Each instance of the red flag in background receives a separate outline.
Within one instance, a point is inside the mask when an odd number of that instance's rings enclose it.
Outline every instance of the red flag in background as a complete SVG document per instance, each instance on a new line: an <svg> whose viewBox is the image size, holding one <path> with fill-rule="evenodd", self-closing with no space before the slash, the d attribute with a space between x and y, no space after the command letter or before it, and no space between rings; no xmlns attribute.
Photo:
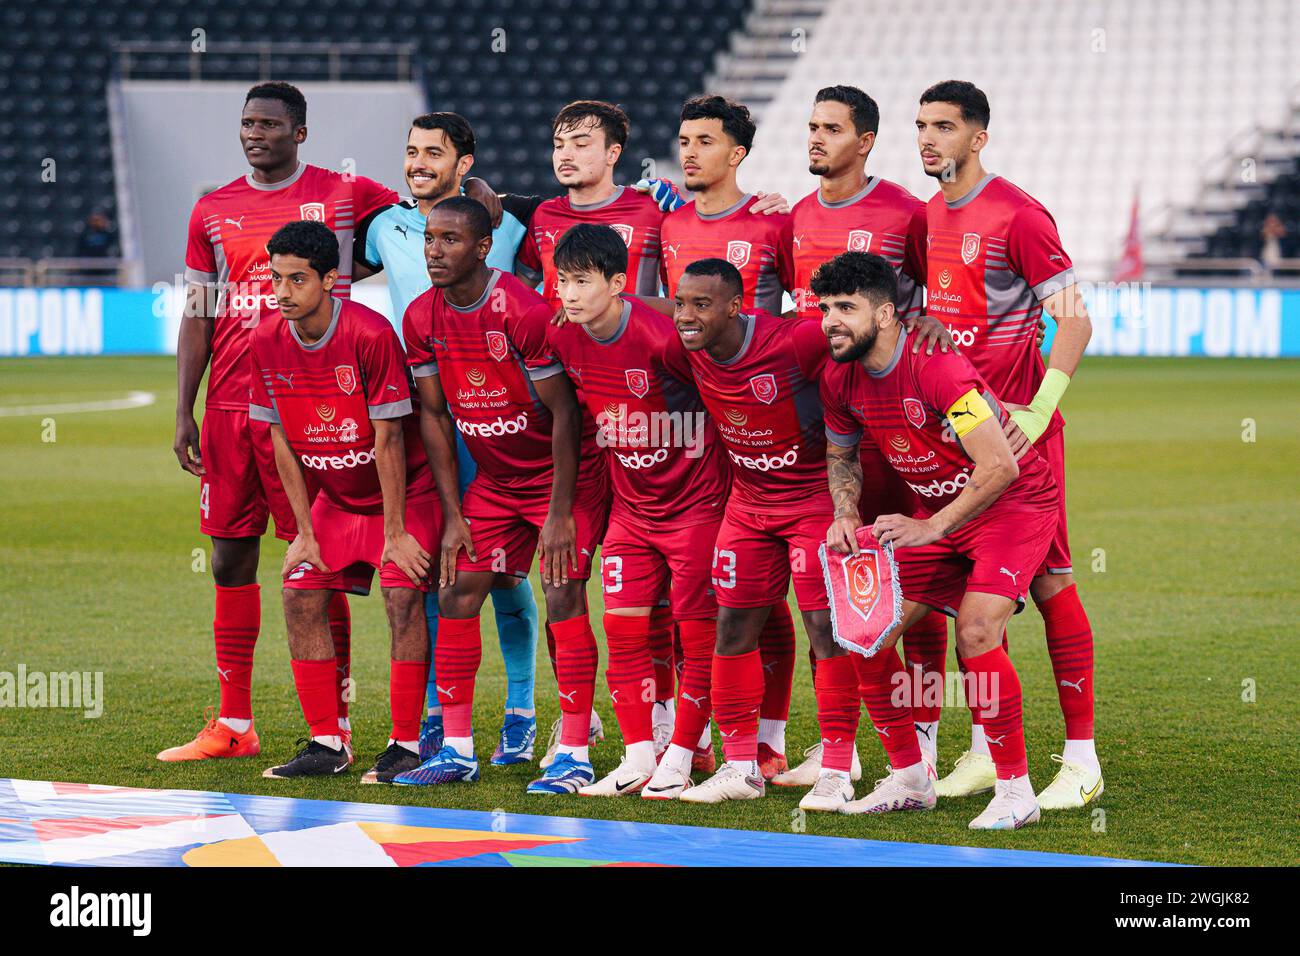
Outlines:
<svg viewBox="0 0 1300 956"><path fill-rule="evenodd" d="M1129 229L1120 259L1116 267L1114 278L1115 282L1135 281L1141 279L1144 271L1139 215L1139 196L1135 193L1131 209Z"/></svg>

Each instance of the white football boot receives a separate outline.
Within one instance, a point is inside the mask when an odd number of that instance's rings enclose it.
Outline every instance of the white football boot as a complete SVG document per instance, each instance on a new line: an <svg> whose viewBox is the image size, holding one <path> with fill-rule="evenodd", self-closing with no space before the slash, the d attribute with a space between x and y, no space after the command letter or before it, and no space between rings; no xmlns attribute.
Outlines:
<svg viewBox="0 0 1300 956"><path fill-rule="evenodd" d="M886 777L876 781L876 787L871 793L859 799L851 801L840 808L840 812L848 814L879 813L902 810L925 811L932 810L936 804L934 785L928 774L923 769L919 775L914 769L910 773L890 768Z"/></svg>
<svg viewBox="0 0 1300 956"><path fill-rule="evenodd" d="M597 781L578 790L579 795L593 797L613 797L633 795L639 792L652 777L652 773L638 768L632 764L625 757L618 767Z"/></svg>
<svg viewBox="0 0 1300 956"><path fill-rule="evenodd" d="M983 812L968 824L970 830L1013 830L1040 821L1040 808L1027 775L1006 780L996 779L995 784L995 795Z"/></svg>
<svg viewBox="0 0 1300 956"><path fill-rule="evenodd" d="M742 800L755 799L765 795L765 782L761 774L749 775L732 763L724 763L720 769L709 779L682 792L678 798L681 802L688 803L717 804L728 800Z"/></svg>
<svg viewBox="0 0 1300 956"><path fill-rule="evenodd" d="M1095 770L1082 764L1066 760L1059 755L1053 754L1050 758L1062 766L1050 784L1037 797L1039 809L1047 810L1081 808L1104 792L1104 784L1100 769Z"/></svg>
<svg viewBox="0 0 1300 956"><path fill-rule="evenodd" d="M799 809L809 811L837 813L855 798L852 782L841 774L828 772L819 774L817 781L799 802Z"/></svg>
<svg viewBox="0 0 1300 956"><path fill-rule="evenodd" d="M935 783L934 788L937 796L946 797L964 797L988 792L993 789L996 778L996 771L991 756L967 750L957 759L951 772Z"/></svg>
<svg viewBox="0 0 1300 956"><path fill-rule="evenodd" d="M689 770L683 770L661 761L650 779L641 789L640 794L643 799L654 800L667 800L678 799L684 791L693 786Z"/></svg>
<svg viewBox="0 0 1300 956"><path fill-rule="evenodd" d="M805 760L792 769L777 774L771 781L774 785L785 786L813 786L817 783L822 765L823 745L821 741L804 751ZM850 775L851 781L859 781L862 776L862 768L858 752L855 746L852 756Z"/></svg>

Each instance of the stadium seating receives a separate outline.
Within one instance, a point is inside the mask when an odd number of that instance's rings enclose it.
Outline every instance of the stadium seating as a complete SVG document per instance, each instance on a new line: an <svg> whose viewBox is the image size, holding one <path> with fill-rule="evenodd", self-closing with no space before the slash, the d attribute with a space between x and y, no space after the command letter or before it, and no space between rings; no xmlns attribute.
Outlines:
<svg viewBox="0 0 1300 956"><path fill-rule="evenodd" d="M105 87L115 66L114 51L121 42L189 41L193 29L202 28L209 43L345 39L352 43L414 42L431 108L461 111L475 124L480 144L476 170L502 187L517 192L551 192L548 119L569 99L596 97L620 102L633 118L633 135L617 174L624 182L640 178L643 159L663 154L674 139L680 102L701 89L715 53L744 19L748 6L728 0L661 0L651 7L634 0L562 0L541 4L503 0L487 10L478 1L425 9L395 0L282 0L271 6L252 0L199 0L182 6L165 0L44 0L39 4L6 4L0 17L0 257L73 256L86 215L95 210L117 217ZM214 51L203 64L203 76L256 81L260 67L257 54ZM131 76L188 76L183 58L142 55L131 58ZM324 60L299 66L302 75L276 76L285 79L328 79L330 65ZM391 78L392 63L360 61L350 79L363 78L368 70ZM55 183L41 182L42 162L55 159ZM494 30L504 29L505 53L493 52Z"/></svg>
<svg viewBox="0 0 1300 956"><path fill-rule="evenodd" d="M1289 118L1290 92L1300 77L1300 4L1285 0L1077 0L1047 3L1036 0L830 0L821 19L810 25L808 51L797 57L761 118L755 148L742 177L746 184L800 197L811 190L802 135L813 95L820 86L848 82L865 88L881 105L882 125L870 168L927 198L935 192L917 160L913 123L919 94L934 81L951 78L971 79L987 91L992 105L991 140L985 154L985 167L1003 174L1043 201L1056 217L1063 238L1085 278L1107 278L1123 243L1134 193L1139 189L1144 218L1166 207L1190 204L1199 194L1207 163L1231 148L1234 139L1256 126L1277 126Z"/></svg>

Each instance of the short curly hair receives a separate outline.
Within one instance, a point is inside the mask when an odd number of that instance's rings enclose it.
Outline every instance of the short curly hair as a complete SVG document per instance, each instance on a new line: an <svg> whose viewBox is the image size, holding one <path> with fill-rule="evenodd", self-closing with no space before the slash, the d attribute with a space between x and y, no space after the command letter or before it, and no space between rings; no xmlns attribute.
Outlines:
<svg viewBox="0 0 1300 956"><path fill-rule="evenodd" d="M300 220L287 223L275 232L266 246L269 255L290 255L306 259L313 270L323 277L329 272L338 268L340 261L339 243L333 232L320 221Z"/></svg>
<svg viewBox="0 0 1300 956"><path fill-rule="evenodd" d="M305 97L299 89L291 84L283 81L270 81L251 86L246 95L245 104L254 99L274 99L284 104L294 128L299 128L306 125L307 106Z"/></svg>
<svg viewBox="0 0 1300 956"><path fill-rule="evenodd" d="M898 283L894 267L881 256L865 252L849 251L840 254L822 264L812 276L810 284L813 293L820 298L861 294L877 307L884 301L894 302L897 298Z"/></svg>

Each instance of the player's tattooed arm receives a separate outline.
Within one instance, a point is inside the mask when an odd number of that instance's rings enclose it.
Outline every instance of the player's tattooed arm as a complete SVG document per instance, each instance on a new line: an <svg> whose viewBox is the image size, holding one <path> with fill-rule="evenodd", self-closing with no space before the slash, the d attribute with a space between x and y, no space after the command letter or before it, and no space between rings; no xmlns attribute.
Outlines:
<svg viewBox="0 0 1300 956"><path fill-rule="evenodd" d="M577 567L576 526L573 511L582 428L581 410L572 383L566 374L560 373L533 381L538 396L550 411L553 419L552 435L553 483L548 512L539 536L539 550L542 556L544 584L558 587L568 584L571 570Z"/></svg>
<svg viewBox="0 0 1300 956"><path fill-rule="evenodd" d="M303 564L309 564L323 573L329 573L330 569L323 562L311 519L310 499L302 469L287 440L282 425L276 424L271 425L271 434L276 466L285 494L295 517L298 530L286 553L282 567L282 578L287 578L294 569Z"/></svg>
<svg viewBox="0 0 1300 956"><path fill-rule="evenodd" d="M194 416L194 407L202 378L211 358L211 344L214 324L209 315L209 307L211 287L206 283L190 282L187 287L187 301L181 320L177 345L177 388L176 425L173 450L182 469L198 477L206 474L201 459L199 428Z"/></svg>
<svg viewBox="0 0 1300 956"><path fill-rule="evenodd" d="M462 516L454 428L438 374L414 377L419 395L419 421L421 436L430 464L442 507L444 530L440 548L439 586L445 587L455 584L457 554L463 547L472 561L478 561L468 524Z"/></svg>
<svg viewBox="0 0 1300 956"><path fill-rule="evenodd" d="M383 499L385 541L380 564L394 563L417 587L427 579L430 568L430 556L405 528L406 496L406 459L402 419L372 419L375 436L375 458Z"/></svg>
<svg viewBox="0 0 1300 956"><path fill-rule="evenodd" d="M834 506L834 520L827 531L827 546L843 553L858 553L856 531L862 524L858 510L863 480L858 444L847 447L827 441L827 467L829 488Z"/></svg>

